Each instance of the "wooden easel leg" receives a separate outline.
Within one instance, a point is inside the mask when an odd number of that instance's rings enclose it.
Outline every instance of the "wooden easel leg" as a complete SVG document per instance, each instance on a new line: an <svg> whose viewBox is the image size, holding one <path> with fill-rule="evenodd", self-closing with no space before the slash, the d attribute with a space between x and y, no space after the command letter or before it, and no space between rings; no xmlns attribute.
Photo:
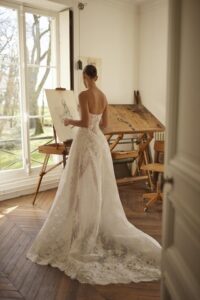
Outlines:
<svg viewBox="0 0 200 300"><path fill-rule="evenodd" d="M37 187L34 197L32 204L34 205L37 197L37 193L38 194L42 179L46 172L46 170L48 162L50 155L51 154L46 154L43 164L40 174L40 176Z"/></svg>

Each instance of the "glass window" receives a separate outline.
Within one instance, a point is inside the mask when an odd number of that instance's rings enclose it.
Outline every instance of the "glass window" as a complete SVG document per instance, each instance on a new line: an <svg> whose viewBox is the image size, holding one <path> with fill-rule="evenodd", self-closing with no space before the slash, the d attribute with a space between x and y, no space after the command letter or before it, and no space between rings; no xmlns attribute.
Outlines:
<svg viewBox="0 0 200 300"><path fill-rule="evenodd" d="M39 14L27 13L25 14L26 30L26 52L27 66L26 75L28 79L27 84L27 95L30 119L29 122L29 132L31 167L39 166L43 160L43 154L38 153L37 148L38 146L48 142L52 139L52 123L44 91L45 88L55 88L57 80L56 79L55 49L55 39L54 35L55 29L55 21L53 17L39 15Z"/></svg>
<svg viewBox="0 0 200 300"><path fill-rule="evenodd" d="M56 63L59 61L60 49L64 47L58 43L61 29L58 25L59 13L50 13L37 9L28 8L11 1L3 2L0 1L0 174L2 179L10 177L14 174L20 174L24 177L29 174L31 169L40 167L44 160L44 154L38 153L38 147L47 143L53 142L53 129L52 122L45 94L45 88L53 89L60 85L61 69ZM65 43L65 47L62 53L64 61L68 61L69 45L69 40L66 36ZM66 26L62 29L63 35L66 31L67 23L69 26L69 17L66 11L63 16ZM58 156L51 156L48 164L58 162ZM69 64L64 63L63 67L68 75L70 68ZM70 76L67 75L66 87L70 86L69 80ZM7 174L4 178L4 171Z"/></svg>
<svg viewBox="0 0 200 300"><path fill-rule="evenodd" d="M19 46L18 17L17 10L9 8L0 7L0 79L0 157L1 155L0 164L0 170L15 169L23 168L22 149L22 132L21 121L20 98L20 84L19 61Z"/></svg>

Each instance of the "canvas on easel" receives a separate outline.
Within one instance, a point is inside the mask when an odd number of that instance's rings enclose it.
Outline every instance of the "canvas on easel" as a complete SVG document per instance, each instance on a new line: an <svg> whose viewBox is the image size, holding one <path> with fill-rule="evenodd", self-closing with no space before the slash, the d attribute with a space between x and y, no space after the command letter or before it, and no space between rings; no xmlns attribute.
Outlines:
<svg viewBox="0 0 200 300"><path fill-rule="evenodd" d="M63 120L65 119L63 118L80 119L79 115L77 103L75 99L74 92L70 90L64 90L45 89L46 96L49 108L49 109L56 132L56 134L60 142L65 142L65 141L73 139L76 133L77 128L72 126L65 126Z"/></svg>

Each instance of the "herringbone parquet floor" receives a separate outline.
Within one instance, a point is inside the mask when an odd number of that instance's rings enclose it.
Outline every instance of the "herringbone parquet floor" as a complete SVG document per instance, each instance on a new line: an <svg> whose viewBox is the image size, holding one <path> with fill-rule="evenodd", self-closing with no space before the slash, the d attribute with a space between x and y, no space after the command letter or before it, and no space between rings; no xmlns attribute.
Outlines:
<svg viewBox="0 0 200 300"><path fill-rule="evenodd" d="M39 193L37 200L36 205L32 207L32 199L33 195L25 196L0 202L0 300L16 299L59 300L159 300L159 282L139 283L137 284L133 283L125 285L121 284L115 285L100 286L98 285L92 286L80 283L67 277L64 273L53 267L37 265L26 259L25 254L43 223L53 200L56 191L55 189ZM160 241L161 237L161 204L156 204L147 214L143 212L143 203L141 196L144 191L144 184L138 183L134 185L119 187L120 195L128 220L136 226Z"/></svg>

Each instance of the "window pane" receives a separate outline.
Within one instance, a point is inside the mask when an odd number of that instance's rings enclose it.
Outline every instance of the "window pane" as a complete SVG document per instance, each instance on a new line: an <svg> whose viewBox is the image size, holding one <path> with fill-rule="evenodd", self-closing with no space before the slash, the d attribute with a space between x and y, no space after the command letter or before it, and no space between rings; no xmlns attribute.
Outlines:
<svg viewBox="0 0 200 300"><path fill-rule="evenodd" d="M19 96L19 59L18 36L18 25L17 14L16 10L4 7L0 7L0 67L1 71L0 76L0 115L7 116L12 116L19 115L20 111Z"/></svg>
<svg viewBox="0 0 200 300"><path fill-rule="evenodd" d="M0 115L7 116L19 116L20 114L19 92L20 91L19 78L19 66L15 64L6 65L6 64L1 63L1 70L0 91Z"/></svg>
<svg viewBox="0 0 200 300"><path fill-rule="evenodd" d="M34 167L42 164L44 160L44 154L38 152L38 146L43 145L50 142L53 138L53 133L52 122L50 117L47 111L46 112L44 108L44 114L39 118L30 118L30 127L29 131L30 137L31 159L31 166ZM51 156L49 160L49 164L54 162L53 161L53 156Z"/></svg>
<svg viewBox="0 0 200 300"><path fill-rule="evenodd" d="M51 69L43 67L37 68L39 67L27 67L30 80L28 82L29 112L30 118L30 128L29 132L31 149L31 165L35 167L38 163L33 160L37 159L40 163L43 159L43 155L36 152L35 150L38 146L46 143L53 138L53 134L52 121L49 110L45 94L45 88L50 88L55 87L55 69Z"/></svg>
<svg viewBox="0 0 200 300"><path fill-rule="evenodd" d="M27 76L29 79L27 82L27 88L29 103L29 113L32 117L33 116L39 115L44 106L45 106L48 112L48 108L45 96L44 89L47 88L56 88L56 72L55 68L41 67L27 67Z"/></svg>
<svg viewBox="0 0 200 300"><path fill-rule="evenodd" d="M23 166L22 154L21 135L21 122L19 118L12 118L5 120L0 119L0 158L1 156L0 163L0 170L16 169L24 167Z"/></svg>
<svg viewBox="0 0 200 300"><path fill-rule="evenodd" d="M45 88L51 88L55 86L55 69L48 69L44 67L37 68L35 67L28 67L28 73L33 75L28 78L34 78L35 81L37 77L37 81L34 82L30 80L28 83L29 107L30 115L30 125L29 134L30 138L31 158L31 167L39 166L43 162L44 158L44 154L39 153L37 150L38 146L45 144L49 142L53 139L53 132L52 121L48 107L47 101L45 93ZM38 86L40 85L42 81L45 76L45 72L49 73L48 74L42 86L43 88L39 90ZM51 156L49 160L49 164L53 162L53 156ZM35 92L38 88L38 92L36 94Z"/></svg>
<svg viewBox="0 0 200 300"><path fill-rule="evenodd" d="M36 65L55 65L55 63L52 58L53 58L52 53L52 26L53 20L51 17L34 14L30 13L26 13L26 32L27 54L27 64Z"/></svg>
<svg viewBox="0 0 200 300"><path fill-rule="evenodd" d="M16 10L0 6L0 54L1 62L4 61L4 63L9 64L13 62L13 58L15 58L15 60L19 60L18 45L18 29L17 25L18 23Z"/></svg>
<svg viewBox="0 0 200 300"><path fill-rule="evenodd" d="M45 144L53 138L53 134L52 123L44 91L45 88L56 88L56 76L55 59L56 55L55 50L55 22L54 18L48 16L44 16L37 14L27 13L25 14L26 28L26 38L27 60L27 96L29 103L29 111L30 121L29 136L31 152L31 167L37 166L44 161L44 155L39 153L37 150L38 146ZM51 157L51 162L53 162Z"/></svg>
<svg viewBox="0 0 200 300"><path fill-rule="evenodd" d="M13 9L2 7L0 5L0 70L1 68L0 77L0 154L1 158L0 163L0 169L2 170L22 168L23 166L22 154L21 131L20 104L19 93L20 89L19 82L19 62L18 19L17 11Z"/></svg>

